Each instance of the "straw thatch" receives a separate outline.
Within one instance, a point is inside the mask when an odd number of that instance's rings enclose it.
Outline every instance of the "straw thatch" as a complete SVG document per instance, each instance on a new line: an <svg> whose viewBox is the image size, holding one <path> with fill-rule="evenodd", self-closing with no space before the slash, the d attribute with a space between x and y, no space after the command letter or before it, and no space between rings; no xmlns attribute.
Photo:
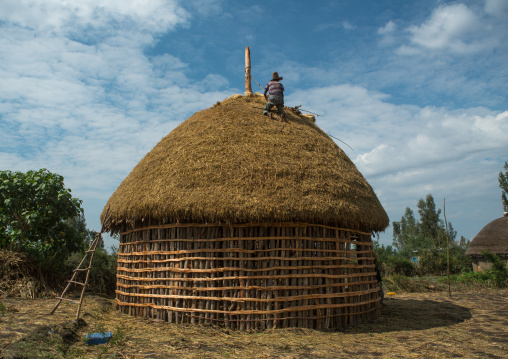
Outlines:
<svg viewBox="0 0 508 359"><path fill-rule="evenodd" d="M326 224L366 231L382 231L388 224L388 217L372 188L345 153L334 143L332 139L305 116L293 114L286 108L287 124L272 120L262 114L263 98L260 94L249 96L236 95L192 116L160 141L139 163L121 184L109 200L105 208L110 208L111 217L110 230L118 232L123 223L135 228L137 223L156 220L161 223L216 223L283 222L289 221Z"/></svg>
<svg viewBox="0 0 508 359"><path fill-rule="evenodd" d="M121 234L118 255L116 302L123 313L177 323L215 323L229 328L243 330L282 327L341 328L367 321L379 315L380 299L375 270L371 236L373 231L383 230L388 224L388 218L372 189L347 156L311 119L286 109L287 122L281 123L262 115L263 98L260 94L247 96L236 95L209 109L196 113L159 142L131 172L107 203L110 230Z"/></svg>
<svg viewBox="0 0 508 359"><path fill-rule="evenodd" d="M508 217L501 217L489 223L474 237L469 246L466 255L473 256L480 256L484 250L494 254L501 255L508 255Z"/></svg>

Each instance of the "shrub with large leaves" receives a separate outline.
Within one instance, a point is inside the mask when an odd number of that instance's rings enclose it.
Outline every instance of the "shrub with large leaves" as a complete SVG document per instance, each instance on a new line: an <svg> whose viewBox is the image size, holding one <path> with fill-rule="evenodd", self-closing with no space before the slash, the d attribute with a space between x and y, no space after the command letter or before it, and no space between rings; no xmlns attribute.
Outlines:
<svg viewBox="0 0 508 359"><path fill-rule="evenodd" d="M71 190L65 187L64 178L60 175L52 173L45 169L37 171L22 172L0 171L0 248L25 252L35 257L44 263L49 264L61 261L70 253L81 249L83 242L68 222L71 218L82 215L81 200L72 197Z"/></svg>

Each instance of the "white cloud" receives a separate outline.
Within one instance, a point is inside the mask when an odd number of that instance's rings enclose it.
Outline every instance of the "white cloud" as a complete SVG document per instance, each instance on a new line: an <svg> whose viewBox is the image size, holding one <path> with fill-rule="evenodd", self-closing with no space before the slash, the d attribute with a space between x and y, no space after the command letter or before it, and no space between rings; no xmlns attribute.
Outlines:
<svg viewBox="0 0 508 359"><path fill-rule="evenodd" d="M84 199L90 227L96 229L101 208L114 189L135 165L158 141L192 113L225 98L231 92L225 79L217 75L209 75L200 82L207 85L206 92L186 77L187 65L173 55L147 56L142 49L154 42L157 35L187 23L188 14L173 1L133 1L128 3L119 1L9 1L0 2L0 128L3 138L0 142L0 168L25 171L31 169L45 168L64 176L68 187L72 188L74 196Z"/></svg>
<svg viewBox="0 0 508 359"><path fill-rule="evenodd" d="M508 18L508 1L504 0L486 0L485 3L485 12L490 15L497 17L506 21Z"/></svg>
<svg viewBox="0 0 508 359"><path fill-rule="evenodd" d="M45 167L64 176L74 195L85 200L89 225L97 230L98 216L109 195L140 159L165 135L194 112L206 108L236 92L222 73L215 71L196 80L189 79L189 65L173 54L147 55L144 50L155 44L158 37L180 26L188 26L191 16L174 1L135 1L128 3L117 1L19 1L8 0L0 2L0 100L0 165L2 169L23 170ZM312 68L304 68L297 62L284 62L279 73L285 77L288 91L287 102L325 116L318 118L318 126L351 145L355 152L338 143L350 156L375 189L392 220L397 220L398 212L430 191L437 196L450 197L451 203L462 195L476 204L488 198L497 187L496 180L501 156L507 155L503 133L507 133L507 113L475 108L451 111L444 108L395 105L386 93L369 90L370 85L338 84L350 80L354 83L406 83L408 76L418 84L436 81L435 88L462 91L467 80L455 73L440 59L432 63L400 61L395 65L396 71L355 61L349 63L321 64ZM413 41L406 48L416 53L429 48L447 50L431 37L443 35L446 44L464 44L470 51L477 40L474 34L487 35L482 17L470 14L465 6L455 9L452 5L438 8L430 18L411 32ZM389 22L377 32L385 39L401 37L395 22ZM206 4L209 14L223 14L218 2L198 2L192 4ZM292 84L300 80L317 88L294 91ZM352 28L347 22L323 24L322 28ZM261 6L250 8L255 16L248 21L255 22L264 12ZM453 21L448 25L439 20L446 11ZM475 34L463 27L462 23L477 25ZM472 84L484 95L482 82ZM493 1L485 11L496 11ZM367 77L378 72L377 77Z"/></svg>
<svg viewBox="0 0 508 359"><path fill-rule="evenodd" d="M457 4L440 6L434 10L430 18L425 22L418 26L412 26L408 30L411 34L410 42L415 46L426 49L435 50L445 50L457 53L469 53L476 52L491 48L497 44L496 39L488 39L484 34L487 29L483 23L481 18L465 5L461 3ZM410 53L409 49L402 47L402 53Z"/></svg>
<svg viewBox="0 0 508 359"><path fill-rule="evenodd" d="M185 5L189 6L201 16L216 16L223 13L223 0L194 0L190 1L185 1Z"/></svg>
<svg viewBox="0 0 508 359"><path fill-rule="evenodd" d="M478 132L478 135L487 137L491 140L488 144L497 143L503 143L503 141L506 141L506 135L508 132L508 111L503 112L494 116L491 115L483 117L477 116L474 117L474 121L473 130Z"/></svg>
<svg viewBox="0 0 508 359"><path fill-rule="evenodd" d="M315 28L315 31L326 31L336 29L352 30L357 28L357 27L349 22L349 21L346 20L341 22L325 23L321 24Z"/></svg>
<svg viewBox="0 0 508 359"><path fill-rule="evenodd" d="M479 222L484 224L496 217L497 208L487 203L497 203L497 175L506 156L506 134L508 130L508 112L497 113L483 108L468 108L452 111L444 108L395 105L389 103L390 98L381 93L368 91L360 86L340 85L295 92L287 99L293 103L301 103L303 108L325 115L317 118L317 123L322 129L352 146L355 152L338 141L335 142L347 153L375 190L392 221L399 220L405 207L409 206L415 209L417 200L431 192L439 203L446 196L450 219L454 224L461 223L462 234L477 231L482 228L473 227ZM390 228L383 236L385 244L390 242ZM469 203L481 203L480 207L470 208Z"/></svg>
<svg viewBox="0 0 508 359"><path fill-rule="evenodd" d="M381 36L380 45L385 46L394 44L396 40L395 39L395 35L397 28L396 24L392 21L389 21L385 26L378 29L377 34Z"/></svg>
<svg viewBox="0 0 508 359"><path fill-rule="evenodd" d="M378 29L377 33L380 35L388 35L393 33L396 29L396 24L392 21L390 20L385 26Z"/></svg>
<svg viewBox="0 0 508 359"><path fill-rule="evenodd" d="M348 21L344 21L343 20L342 25L345 30L351 30L356 28L357 27L353 25Z"/></svg>
<svg viewBox="0 0 508 359"><path fill-rule="evenodd" d="M356 150L361 151L367 151L373 148L374 144L380 142L386 133L386 128L398 128L398 132L391 132L393 136L406 136L407 126L401 126L404 122L413 117L412 113L418 109L411 106L396 106L387 102L389 96L378 92L370 91L360 86L344 85L338 85L301 91L297 91L289 96L287 101L291 103L302 104L302 108L319 114L323 116L318 118L319 126L326 129L334 136L343 140Z"/></svg>
<svg viewBox="0 0 508 359"><path fill-rule="evenodd" d="M431 108L423 108L402 122L398 122L396 132L404 132L408 137L397 137L390 133L393 129L388 129L382 135L384 142L371 149L357 156L355 162L369 174L374 176L390 172L397 172L418 167L424 167L439 163L449 163L465 159L485 152L496 151L500 154L505 146L506 140L504 135L508 130L507 112L495 115L480 116L476 114L474 109L451 112L443 109Z"/></svg>
<svg viewBox="0 0 508 359"><path fill-rule="evenodd" d="M151 0L135 0L131 1L109 0L77 0L73 1L59 0L5 0L0 3L0 19L9 23L36 30L62 32L75 31L77 27L107 28L111 31L110 23L116 23L118 28L133 26L139 31L163 32L172 29L179 24L185 24L189 16L187 12L179 6L177 1ZM106 34L101 32L102 37Z"/></svg>
<svg viewBox="0 0 508 359"><path fill-rule="evenodd" d="M205 91L206 91L210 89L225 88L229 87L229 82L224 76L216 74L208 74L200 84L197 85Z"/></svg>

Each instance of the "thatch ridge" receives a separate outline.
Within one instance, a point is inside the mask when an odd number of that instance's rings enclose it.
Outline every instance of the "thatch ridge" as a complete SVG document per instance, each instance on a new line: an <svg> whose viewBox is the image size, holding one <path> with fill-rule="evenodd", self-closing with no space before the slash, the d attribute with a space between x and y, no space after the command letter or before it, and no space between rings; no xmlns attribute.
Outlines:
<svg viewBox="0 0 508 359"><path fill-rule="evenodd" d="M480 255L484 250L498 255L508 255L508 217L501 217L487 224L473 239L469 245L469 246L465 254L471 256Z"/></svg>
<svg viewBox="0 0 508 359"><path fill-rule="evenodd" d="M207 109L196 113L163 138L138 164L119 186L106 205L112 215L111 230L117 230L118 225L123 222L132 223L150 219L165 223L179 222L224 223L297 221L337 225L369 231L381 231L388 226L388 217L372 188L345 153L320 129L309 119L286 110L288 122L284 124L264 116L260 108L264 105L263 97L257 94L252 96L235 95Z"/></svg>

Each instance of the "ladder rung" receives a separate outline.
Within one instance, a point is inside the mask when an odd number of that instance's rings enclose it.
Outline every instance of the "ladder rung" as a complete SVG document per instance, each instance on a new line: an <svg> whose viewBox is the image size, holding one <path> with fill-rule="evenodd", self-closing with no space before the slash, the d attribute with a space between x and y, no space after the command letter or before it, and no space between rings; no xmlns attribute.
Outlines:
<svg viewBox="0 0 508 359"><path fill-rule="evenodd" d="M74 283L75 284L84 286L86 284L83 283L70 280L68 280L68 283Z"/></svg>
<svg viewBox="0 0 508 359"><path fill-rule="evenodd" d="M97 250L87 250L85 253L95 252Z"/></svg>
<svg viewBox="0 0 508 359"><path fill-rule="evenodd" d="M79 269L81 268L74 269L74 271L87 271L91 268L89 267L85 268Z"/></svg>
<svg viewBox="0 0 508 359"><path fill-rule="evenodd" d="M75 304L79 304L79 302L72 299L65 298L61 297L57 297L57 299L65 301L67 301L71 302Z"/></svg>

